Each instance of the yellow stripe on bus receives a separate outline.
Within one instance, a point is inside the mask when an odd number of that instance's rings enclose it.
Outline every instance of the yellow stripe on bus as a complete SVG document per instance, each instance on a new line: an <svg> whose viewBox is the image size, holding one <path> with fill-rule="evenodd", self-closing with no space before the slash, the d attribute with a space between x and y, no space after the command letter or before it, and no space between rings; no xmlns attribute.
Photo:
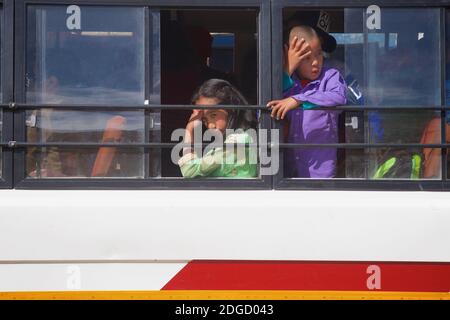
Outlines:
<svg viewBox="0 0 450 320"><path fill-rule="evenodd" d="M0 292L0 300L411 300L450 300L450 293L428 292L394 292L372 291L275 291L253 290L164 290L162 291L65 291L43 292Z"/></svg>

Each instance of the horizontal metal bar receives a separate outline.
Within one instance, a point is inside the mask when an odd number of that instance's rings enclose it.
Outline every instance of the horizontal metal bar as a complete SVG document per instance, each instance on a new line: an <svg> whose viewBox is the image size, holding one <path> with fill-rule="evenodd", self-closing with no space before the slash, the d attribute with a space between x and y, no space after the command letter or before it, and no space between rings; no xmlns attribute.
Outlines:
<svg viewBox="0 0 450 320"><path fill-rule="evenodd" d="M171 148L175 146L179 146L184 148L195 147L206 147L212 143L188 144L174 142L166 143L95 143L61 142L34 143L24 142L10 142L8 143L0 143L0 146L5 147L15 148L32 147L53 147L74 148L72 147L89 148L107 147L116 148ZM223 146L221 147L232 146L257 147L259 144L232 143L225 143L223 144L217 144L216 147Z"/></svg>
<svg viewBox="0 0 450 320"><path fill-rule="evenodd" d="M318 179L296 178L283 178L274 187L275 190L334 190L375 191L387 191L385 190L394 191L446 191L450 190L450 181L438 179L433 180L421 179L366 179L339 178L337 179Z"/></svg>
<svg viewBox="0 0 450 320"><path fill-rule="evenodd" d="M219 2L215 0L199 0L191 1L169 0L74 0L24 0L24 4L49 5L69 5L73 4L87 6L91 5L100 6L98 5L107 6L149 6L153 9L159 7L166 10L171 8L175 9L194 8L200 7L205 8L222 8L227 9L235 7L237 8L246 7L259 7L268 0L236 0L224 2Z"/></svg>
<svg viewBox="0 0 450 320"><path fill-rule="evenodd" d="M228 146L259 147L276 148L274 147L283 148L340 148L353 149L376 148L450 148L450 143L438 144L431 144L409 143L402 144L396 143L328 143L318 144L296 143L283 143L259 144L255 143L251 144L239 143L225 143L223 144L217 144L216 147L220 146L224 147ZM42 143L20 142L10 141L12 142L4 142L0 143L0 147L11 148L42 147L55 147L72 148L76 147L83 148L96 148L100 147L123 148L171 148L175 146L190 148L188 147L202 147L211 146L211 143L187 144L174 142L166 143L99 143L65 142L50 142Z"/></svg>
<svg viewBox="0 0 450 320"><path fill-rule="evenodd" d="M38 104L21 104L7 105L1 104L0 108L19 109L25 110L30 109L56 109L81 110L85 109L94 110L128 110L132 109L139 110L174 110L213 109L242 109L246 110L251 109L261 110L268 109L266 105L203 105L205 106L197 105L149 105L94 105L96 104L88 105L72 105L60 104L56 105Z"/></svg>
<svg viewBox="0 0 450 320"><path fill-rule="evenodd" d="M43 189L52 190L56 189L77 190L108 190L112 189L129 190L220 190L255 190L272 189L262 177L236 179L222 178L217 177L209 178L202 178L188 179L180 177L153 177L139 178L133 177L113 178L109 177L101 178L88 177L84 178L36 178L25 179L19 182L15 186L16 189Z"/></svg>
<svg viewBox="0 0 450 320"><path fill-rule="evenodd" d="M0 104L0 108L9 109L23 109L27 110L38 109L56 109L81 110L85 109L94 110L128 110L132 109L151 110L181 110L204 109L228 109L271 110L265 105L207 105L203 106L197 105L155 105L157 104L149 105L80 105L60 104L56 105L50 104L32 104L13 103L9 104ZM450 110L450 106L397 106L393 105L375 106L353 106L318 107L307 110L324 110L355 111L378 110L385 110L389 111L394 110L403 110L407 111L412 110L432 110L441 111Z"/></svg>
<svg viewBox="0 0 450 320"><path fill-rule="evenodd" d="M381 8L388 7L419 7L444 6L449 5L449 0L379 0L375 1L371 0L304 0L301 1L297 0L272 0L273 4L279 7L299 7L303 8L308 7L319 7L323 9L328 7L339 8L356 7L365 8L373 4L380 6Z"/></svg>
<svg viewBox="0 0 450 320"><path fill-rule="evenodd" d="M310 148L323 147L346 148L351 148L355 149L366 148L450 148L450 143L438 144L431 144L409 143L402 144L398 143L339 143L317 144L291 143L281 143L277 145L280 148Z"/></svg>
<svg viewBox="0 0 450 320"><path fill-rule="evenodd" d="M141 179L133 178L99 178L87 177L85 178L59 178L25 179L16 184L15 189L28 189L51 190L57 189L74 190L108 190L112 189L129 190L205 190L213 189L218 190L234 190L267 189L262 180L257 178L253 179L205 178L197 178L193 179L166 177L157 178L149 177ZM365 191L387 191L450 191L450 181L420 179L416 180L401 179L397 180L385 179L379 179L373 180L345 178L333 179L310 179L284 178L271 190L333 190L340 191L344 190Z"/></svg>

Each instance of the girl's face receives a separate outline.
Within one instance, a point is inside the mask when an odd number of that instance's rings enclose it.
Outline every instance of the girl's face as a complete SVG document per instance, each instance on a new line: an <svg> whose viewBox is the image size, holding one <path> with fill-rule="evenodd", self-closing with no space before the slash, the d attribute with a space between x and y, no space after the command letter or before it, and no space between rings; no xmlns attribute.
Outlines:
<svg viewBox="0 0 450 320"><path fill-rule="evenodd" d="M228 112L223 109L207 109L203 111L203 120L205 125L207 129L218 130L223 134L225 134L227 126L228 120ZM200 98L194 103L197 105L215 105L220 104L218 100L214 98L208 98L200 96Z"/></svg>

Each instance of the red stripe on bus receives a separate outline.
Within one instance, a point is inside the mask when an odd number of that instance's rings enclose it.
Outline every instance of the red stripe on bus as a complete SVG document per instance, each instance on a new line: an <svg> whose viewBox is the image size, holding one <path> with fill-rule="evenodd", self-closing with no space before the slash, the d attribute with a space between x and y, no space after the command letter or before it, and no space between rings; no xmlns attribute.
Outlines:
<svg viewBox="0 0 450 320"><path fill-rule="evenodd" d="M450 263L405 263L351 262L335 262L247 261L193 261L188 264L165 285L161 290L303 290L380 291L427 292L450 292Z"/></svg>

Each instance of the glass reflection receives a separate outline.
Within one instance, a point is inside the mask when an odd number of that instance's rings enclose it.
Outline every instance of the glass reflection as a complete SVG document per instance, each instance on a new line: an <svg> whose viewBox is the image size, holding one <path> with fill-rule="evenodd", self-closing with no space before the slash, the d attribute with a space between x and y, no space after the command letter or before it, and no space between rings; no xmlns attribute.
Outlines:
<svg viewBox="0 0 450 320"><path fill-rule="evenodd" d="M0 109L0 141L3 141L3 111L4 110ZM0 146L0 177L2 177L3 162L3 158L2 149ZM0 31L3 27L3 11L1 7L0 10ZM0 77L0 101L3 102L3 95L1 75ZM3 59L0 59L0 76L2 73L2 67ZM0 32L0 46L2 42L2 32Z"/></svg>
<svg viewBox="0 0 450 320"><path fill-rule="evenodd" d="M2 133L3 131L3 113L1 109L0 110L0 141L3 141L3 137ZM2 149L0 146L0 177L2 177L3 159Z"/></svg>
<svg viewBox="0 0 450 320"><path fill-rule="evenodd" d="M26 102L58 105L65 104L139 105L144 104L144 74L145 70L144 55L144 9L127 7L63 6L28 6L26 80ZM66 110L48 108L30 111L26 115L27 141L36 143L57 142L71 142L76 143L91 142L144 142L145 114L143 110L133 111L110 111ZM47 147L45 148L28 148L27 153L27 176L33 178L64 177L144 177L144 153L142 149L93 148L77 148Z"/></svg>
<svg viewBox="0 0 450 320"><path fill-rule="evenodd" d="M144 111L95 112L85 111L66 111L51 109L40 110L36 118L36 112L30 111L27 118L27 136L29 142L42 143L48 142L97 143L144 143ZM81 148L45 147L43 148L29 148L27 152L27 176L34 178L59 177L144 177L144 158L142 149L122 148L124 149L102 147L98 148Z"/></svg>
<svg viewBox="0 0 450 320"><path fill-rule="evenodd" d="M368 57L367 64L368 71L367 84L367 104L383 106L437 106L441 105L439 26L439 10L433 9L382 9L383 18L382 29L373 33L369 32L369 36L373 37L380 32L385 34L385 42L373 42L367 53ZM427 125L433 118L439 118L439 113L432 111L410 111L374 112L369 113L369 126L367 132L369 142L402 143L420 143ZM383 154L379 151L371 155L370 170L374 170L382 165ZM403 161L409 163L411 154L405 150L404 155L397 155ZM436 176L421 176L425 178L439 178ZM422 158L427 155L422 153Z"/></svg>
<svg viewBox="0 0 450 320"><path fill-rule="evenodd" d="M27 64L26 85L27 101L41 103L92 104L143 104L144 98L144 13L143 8L80 6L79 27L74 29L70 24L71 15L67 14L68 6L28 6L27 42ZM54 85L58 85L58 91L53 90Z"/></svg>

